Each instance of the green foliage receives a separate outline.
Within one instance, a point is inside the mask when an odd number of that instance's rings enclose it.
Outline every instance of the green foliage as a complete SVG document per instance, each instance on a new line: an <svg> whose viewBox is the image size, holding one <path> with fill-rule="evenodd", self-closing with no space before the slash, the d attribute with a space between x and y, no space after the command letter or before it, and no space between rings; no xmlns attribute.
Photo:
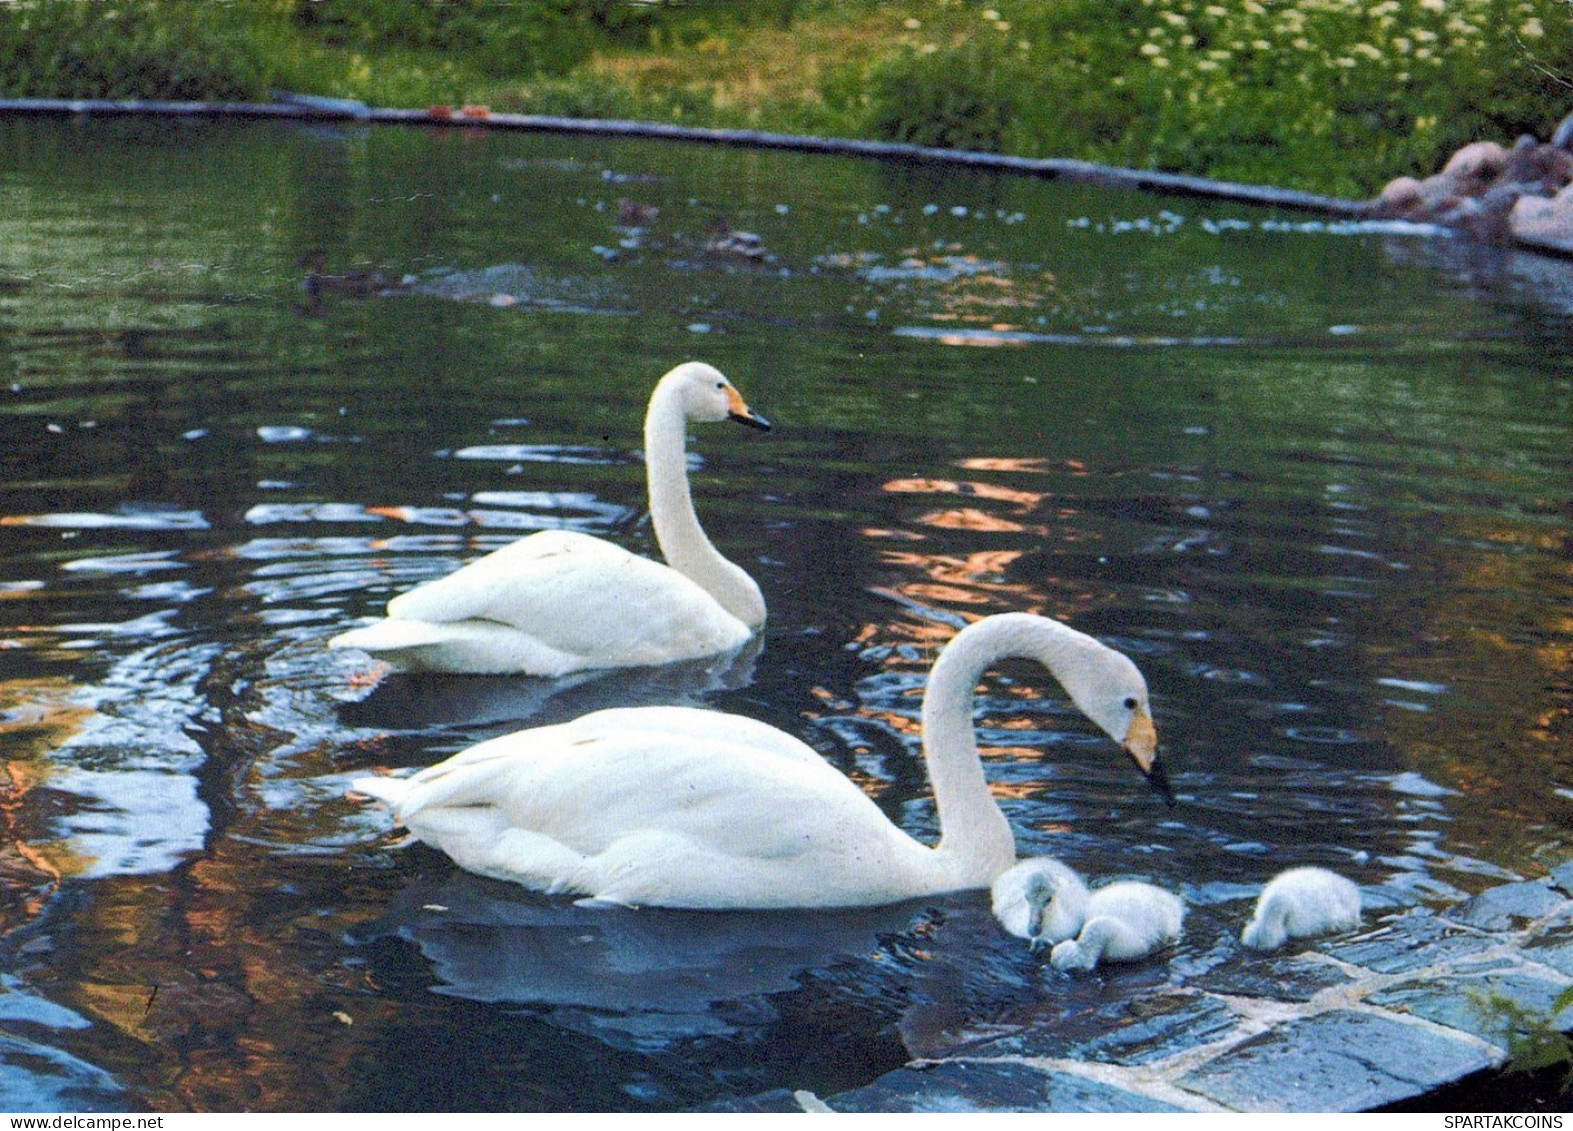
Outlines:
<svg viewBox="0 0 1573 1131"><path fill-rule="evenodd" d="M252 100L266 96L272 71L257 44L253 18L267 14L261 8L241 9L195 0L129 0L91 3L56 0L20 0L0 5L0 97L42 97Z"/></svg>
<svg viewBox="0 0 1573 1131"><path fill-rule="evenodd" d="M1508 1060L1507 1071L1517 1073L1533 1073L1558 1068L1563 1070L1562 1091L1573 1091L1573 1039L1559 1027L1558 1018L1573 1006L1573 986L1561 992L1545 1013L1529 1008L1500 994L1476 995L1474 999L1477 1011L1500 1030L1507 1042Z"/></svg>
<svg viewBox="0 0 1573 1131"><path fill-rule="evenodd" d="M899 17L880 0L367 0L0 0L0 96L256 99L273 86L394 106L487 102L497 107L578 116L644 117L695 124L870 136L940 146L1072 158L1368 196L1395 175L1433 173L1461 144L1487 137L1510 144L1523 131L1544 137L1573 104L1573 4L1559 0L950 0L905 0ZM779 33L760 69L765 97L725 98L687 69L687 63L724 54L747 61L751 32L794 23L885 29L834 64L793 72ZM667 58L662 80L624 87L590 64L596 52L609 50Z"/></svg>
<svg viewBox="0 0 1573 1131"><path fill-rule="evenodd" d="M876 74L869 130L883 137L915 138L940 129L946 136L992 138L1001 128L988 101L951 98L947 91L1007 92L1015 110L994 147L1025 155L1055 155L1243 180L1290 183L1348 194L1371 193L1393 175L1434 172L1450 152L1471 140L1490 136L1510 144L1522 131L1545 136L1573 100L1573 7L1553 0L1304 0L1293 4L1235 0L1000 0L994 8L972 10L973 26L901 55Z"/></svg>
<svg viewBox="0 0 1573 1131"><path fill-rule="evenodd" d="M496 0L296 0L294 23L327 45L366 51L386 50L461 56L470 69L490 77L515 76L538 72L561 73L585 59L595 42L588 26L594 23L594 5L567 0L534 0L528 3L501 3Z"/></svg>
<svg viewBox="0 0 1573 1131"><path fill-rule="evenodd" d="M1018 112L1017 95L1026 78L1019 58L980 39L968 39L923 55L898 55L872 75L874 90L868 121L869 128L877 137L920 145L997 152L1003 152Z"/></svg>

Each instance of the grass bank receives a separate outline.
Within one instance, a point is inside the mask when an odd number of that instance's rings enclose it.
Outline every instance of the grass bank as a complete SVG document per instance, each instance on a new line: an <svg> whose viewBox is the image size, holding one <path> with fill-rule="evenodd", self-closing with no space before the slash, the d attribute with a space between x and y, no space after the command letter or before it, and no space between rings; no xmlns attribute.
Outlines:
<svg viewBox="0 0 1573 1131"><path fill-rule="evenodd" d="M623 0L231 0L0 0L0 97L260 98L275 87L393 106L484 103L499 109L590 117L620 117L917 142L1034 156L1058 156L1364 197L1398 174L1427 174L1468 140L1547 134L1573 106L1573 6L1559 0L840 0L634 3Z"/></svg>

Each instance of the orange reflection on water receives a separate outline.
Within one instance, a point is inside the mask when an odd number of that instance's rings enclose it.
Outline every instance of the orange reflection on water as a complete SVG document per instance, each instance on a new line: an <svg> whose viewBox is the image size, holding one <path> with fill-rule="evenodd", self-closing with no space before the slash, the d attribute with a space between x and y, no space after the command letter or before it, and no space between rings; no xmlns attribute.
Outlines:
<svg viewBox="0 0 1573 1131"><path fill-rule="evenodd" d="M883 490L893 493L921 493L962 494L986 500L1006 502L1015 506L1018 513L1027 513L1039 506L1047 496L1045 492L1031 492L983 482L916 477L892 480L883 484Z"/></svg>
<svg viewBox="0 0 1573 1131"><path fill-rule="evenodd" d="M64 877L81 871L85 864L52 831L46 807L39 805L34 792L48 784L52 765L42 756L78 732L91 710L73 701L77 688L65 679L45 678L0 682L0 737L5 740L8 756L0 766L0 893L0 934L8 933L40 914Z"/></svg>
<svg viewBox="0 0 1573 1131"><path fill-rule="evenodd" d="M960 529L991 533L1030 533L1041 535L1048 533L1045 527L1030 526L988 514L977 508L955 508L947 510L929 512L919 517L916 521L923 525L946 529Z"/></svg>
<svg viewBox="0 0 1573 1131"><path fill-rule="evenodd" d="M1045 457L969 457L958 461L957 466L967 470L996 471L1018 473L1066 473L1081 476L1091 474L1082 460L1068 459L1051 461Z"/></svg>

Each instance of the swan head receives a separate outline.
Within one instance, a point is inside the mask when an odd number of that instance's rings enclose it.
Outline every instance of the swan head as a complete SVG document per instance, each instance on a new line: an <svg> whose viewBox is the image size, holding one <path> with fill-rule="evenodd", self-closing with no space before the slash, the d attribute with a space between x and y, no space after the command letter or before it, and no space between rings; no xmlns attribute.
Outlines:
<svg viewBox="0 0 1573 1131"><path fill-rule="evenodd" d="M1041 868L1031 871L1024 886L1023 897L1028 910L1027 927L1030 950L1035 951L1055 944L1073 936L1079 931L1085 915L1088 892L1078 877L1066 869Z"/></svg>
<svg viewBox="0 0 1573 1131"><path fill-rule="evenodd" d="M1165 767L1159 757L1157 732L1153 722L1148 689L1144 678L1133 662L1120 652L1087 637L1089 646L1086 662L1075 666L1061 678L1074 703L1127 752L1149 783L1172 808L1176 803Z"/></svg>
<svg viewBox="0 0 1573 1131"><path fill-rule="evenodd" d="M703 423L731 420L766 432L772 427L769 421L752 411L736 388L719 370L703 362L689 362L678 366L666 374L658 384L658 392L676 396L686 419Z"/></svg>

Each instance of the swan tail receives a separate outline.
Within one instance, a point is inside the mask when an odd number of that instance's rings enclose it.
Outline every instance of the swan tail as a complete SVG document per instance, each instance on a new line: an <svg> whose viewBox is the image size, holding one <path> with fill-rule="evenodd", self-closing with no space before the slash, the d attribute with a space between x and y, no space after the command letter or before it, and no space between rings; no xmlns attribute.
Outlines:
<svg viewBox="0 0 1573 1131"><path fill-rule="evenodd" d="M349 784L352 792L365 795L394 811L398 811L409 791L410 785L408 779L379 776L370 776L355 779Z"/></svg>
<svg viewBox="0 0 1573 1131"><path fill-rule="evenodd" d="M425 647L444 642L449 634L442 626L414 620L388 618L336 635L327 642L329 648L354 648L373 654Z"/></svg>

